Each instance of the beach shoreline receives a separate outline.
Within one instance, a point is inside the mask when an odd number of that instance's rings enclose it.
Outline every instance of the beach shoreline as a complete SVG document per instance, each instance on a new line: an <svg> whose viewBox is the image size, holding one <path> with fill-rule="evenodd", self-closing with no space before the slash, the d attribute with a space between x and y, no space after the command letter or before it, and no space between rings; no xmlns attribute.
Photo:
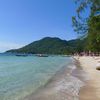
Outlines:
<svg viewBox="0 0 100 100"><path fill-rule="evenodd" d="M80 88L84 86L86 84L84 84L86 79L86 75L85 77L86 74L83 73L85 73L79 65L77 61L75 59L71 59L73 60L73 63L71 65L63 67L60 71L58 71L52 79L44 86L39 89L34 93L30 94L30 95L25 97L24 100L79 100L79 94Z"/></svg>
<svg viewBox="0 0 100 100"><path fill-rule="evenodd" d="M74 57L75 59L79 61L80 65L85 72L87 73L87 77L90 78L85 82L85 86L84 86L80 89L79 96L79 100L100 100L100 71L96 69L96 68L100 66L100 57L92 57L86 56L88 57L84 56L82 57Z"/></svg>
<svg viewBox="0 0 100 100"><path fill-rule="evenodd" d="M99 64L98 65L99 61L97 60L100 60L99 57L93 57L85 56L81 57L75 56L71 58L73 59L73 63L70 65L66 67L66 66L64 67L54 75L54 76L47 84L36 91L36 92L29 95L24 98L24 100L100 100L100 71L96 70L96 68Z"/></svg>

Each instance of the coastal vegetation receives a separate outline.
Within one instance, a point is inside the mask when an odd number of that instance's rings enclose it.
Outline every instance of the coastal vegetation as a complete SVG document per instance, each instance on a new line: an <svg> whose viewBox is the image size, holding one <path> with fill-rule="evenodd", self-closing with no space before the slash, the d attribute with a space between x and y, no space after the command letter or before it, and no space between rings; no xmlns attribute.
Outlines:
<svg viewBox="0 0 100 100"><path fill-rule="evenodd" d="M76 4L78 5L76 9L77 15L72 17L73 26L75 31L82 36L85 36L83 37L87 38L87 44L85 48L85 51L90 51L96 53L96 52L100 52L100 0L75 0ZM88 15L86 18L84 15L85 11L89 10L88 11L90 12L85 12L89 14Z"/></svg>
<svg viewBox="0 0 100 100"><path fill-rule="evenodd" d="M83 39L84 40L77 39L68 41L59 39L60 38L55 38L48 37L44 38L38 41L33 42L21 48L14 50L10 50L6 52L9 53L23 53L38 54L74 54L76 52L82 52L84 50L85 42L87 40Z"/></svg>

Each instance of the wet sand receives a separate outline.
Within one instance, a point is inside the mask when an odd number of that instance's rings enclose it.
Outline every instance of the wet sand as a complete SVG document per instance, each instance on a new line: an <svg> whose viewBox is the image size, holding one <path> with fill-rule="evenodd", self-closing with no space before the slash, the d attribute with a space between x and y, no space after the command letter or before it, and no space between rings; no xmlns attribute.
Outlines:
<svg viewBox="0 0 100 100"><path fill-rule="evenodd" d="M84 81L83 83L84 79L84 73L81 68L77 68L75 65L75 63L71 64L73 65L67 66L66 66L56 73L54 77L44 86L39 89L34 93L33 93L30 95L24 98L24 100L79 100L79 91L82 86L84 86ZM83 80L81 80L82 78Z"/></svg>
<svg viewBox="0 0 100 100"><path fill-rule="evenodd" d="M86 73L88 73L89 80L87 81L85 86L81 88L79 95L79 100L100 100L100 71L96 70L96 68L99 64L100 66L100 61L99 63L100 59L100 56L99 58L97 57L98 58L94 57L95 58L91 57L79 57L78 60L80 62L81 66ZM77 60L77 57L76 58Z"/></svg>
<svg viewBox="0 0 100 100"><path fill-rule="evenodd" d="M72 65L65 67L58 72L56 74L47 84L39 89L34 93L24 98L24 100L100 100L100 71L96 70L96 68L99 64L100 62L100 58L86 57L74 57L76 60Z"/></svg>

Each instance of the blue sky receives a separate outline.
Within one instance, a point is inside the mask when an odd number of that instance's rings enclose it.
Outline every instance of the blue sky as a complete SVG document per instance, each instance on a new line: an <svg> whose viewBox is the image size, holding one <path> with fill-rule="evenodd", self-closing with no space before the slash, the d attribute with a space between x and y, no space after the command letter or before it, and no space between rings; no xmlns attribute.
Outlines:
<svg viewBox="0 0 100 100"><path fill-rule="evenodd" d="M74 0L0 0L0 52L5 51L9 49L16 48L18 48L24 45L40 39L47 36L54 37L58 37L62 39L68 40L73 39L77 37L77 34L73 31L71 19L72 16L75 15L75 7Z"/></svg>

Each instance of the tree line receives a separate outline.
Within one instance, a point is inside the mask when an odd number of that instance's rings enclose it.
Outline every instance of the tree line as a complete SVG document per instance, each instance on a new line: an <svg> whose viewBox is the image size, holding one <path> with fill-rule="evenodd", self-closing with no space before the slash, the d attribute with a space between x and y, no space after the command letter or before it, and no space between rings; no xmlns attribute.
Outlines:
<svg viewBox="0 0 100 100"><path fill-rule="evenodd" d="M74 29L75 33L76 32L83 37L86 38L87 42L85 47L84 50L86 51L90 51L96 53L96 52L100 52L100 0L74 0L77 6L76 10L76 14L78 15L72 17L72 21ZM88 13L88 17L84 17L83 14L83 12L84 14L86 10L90 11Z"/></svg>

